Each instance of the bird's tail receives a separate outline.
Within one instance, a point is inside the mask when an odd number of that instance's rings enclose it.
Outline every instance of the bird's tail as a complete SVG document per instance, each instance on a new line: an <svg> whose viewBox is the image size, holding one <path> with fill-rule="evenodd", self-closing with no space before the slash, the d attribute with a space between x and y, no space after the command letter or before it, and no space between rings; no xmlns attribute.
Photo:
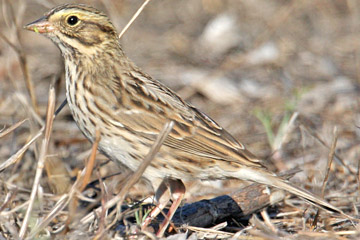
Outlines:
<svg viewBox="0 0 360 240"><path fill-rule="evenodd" d="M268 172L253 169L245 168L240 170L237 174L241 174L242 178L247 180L252 181L282 189L291 193L301 198L318 207L320 207L328 211L340 214L348 218L354 218L344 213L343 211L324 200L303 189L297 187L293 185L289 182L278 177Z"/></svg>

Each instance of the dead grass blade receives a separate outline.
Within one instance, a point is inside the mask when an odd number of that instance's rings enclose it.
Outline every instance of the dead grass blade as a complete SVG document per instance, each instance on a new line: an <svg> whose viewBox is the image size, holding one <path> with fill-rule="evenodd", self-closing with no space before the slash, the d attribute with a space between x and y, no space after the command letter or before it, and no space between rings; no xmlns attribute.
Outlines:
<svg viewBox="0 0 360 240"><path fill-rule="evenodd" d="M267 212L266 209L263 209L260 213L263 219L265 224L266 224L269 229L275 233L279 232L278 231L278 230L275 226L271 221L270 217Z"/></svg>
<svg viewBox="0 0 360 240"><path fill-rule="evenodd" d="M121 33L120 33L118 38L120 39L128 29L132 23L133 23L143 10L145 7L151 0L145 0L144 2L136 12L124 28L122 29Z"/></svg>
<svg viewBox="0 0 360 240"><path fill-rule="evenodd" d="M15 92L14 97L17 100L25 107L25 111L27 111L30 116L41 126L44 126L45 124L43 120L39 114L36 111L33 107L29 102L25 94L24 94L20 92Z"/></svg>
<svg viewBox="0 0 360 240"><path fill-rule="evenodd" d="M332 145L331 143L330 151L328 157L326 172L326 174L324 178L322 187L321 192L321 197L324 197L326 185L327 184L330 171L331 166L335 155L336 146L338 137L337 128L338 127L334 127L333 134Z"/></svg>
<svg viewBox="0 0 360 240"><path fill-rule="evenodd" d="M107 198L107 194L106 194L104 182L103 182L99 171L97 171L97 175L99 180L99 184L101 191L101 204L103 208L103 210L100 214L99 219L99 224L98 230L94 238L95 240L100 239L102 239L105 232L106 227L105 222L106 224L106 211L107 213L105 206Z"/></svg>
<svg viewBox="0 0 360 240"><path fill-rule="evenodd" d="M301 127L308 133L313 137L322 145L328 149L330 150L330 148L320 136L314 131L308 127L303 123L299 126ZM357 174L351 168L347 166L342 158L335 153L334 154L335 160L339 161L337 162L339 163L351 173L353 174Z"/></svg>
<svg viewBox="0 0 360 240"><path fill-rule="evenodd" d="M228 225L227 224L226 222L223 223L221 223L213 227L209 228L204 228L191 226L187 226L186 229L196 232L200 240L201 239L205 238L208 239L227 239L233 236L234 236L234 234L229 232L221 231L219 230L224 228Z"/></svg>
<svg viewBox="0 0 360 240"><path fill-rule="evenodd" d="M112 199L106 204L105 209L110 209L108 208L112 206L109 206L111 202L114 202L114 205L117 204L117 210L116 212L117 216L112 223L107 226L107 230L108 229L114 225L119 218L120 217L119 215L122 203L125 198L126 194L128 193L130 188L139 180L150 163L152 161L162 145L166 138L172 130L174 123L173 121L166 123L161 131L157 137L149 152L144 159L142 163L137 170L132 174L130 178L125 184L122 188L118 195L114 198ZM110 213L109 218L111 215Z"/></svg>
<svg viewBox="0 0 360 240"><path fill-rule="evenodd" d="M73 196L77 193L79 186L80 182L78 179L72 186L69 193L63 195L57 202L53 208L44 219L33 228L27 239L34 239L35 236L41 231L68 205L73 198Z"/></svg>
<svg viewBox="0 0 360 240"><path fill-rule="evenodd" d="M20 231L19 235L21 239L24 239L33 205L34 205L35 198L39 188L40 181L44 167L45 162L52 128L54 118L55 104L55 90L51 85L49 92L48 104L47 111L46 120L45 133L41 148L35 176L32 191L30 196L30 200L29 205L24 218Z"/></svg>
<svg viewBox="0 0 360 240"><path fill-rule="evenodd" d="M10 127L2 131L0 131L0 138L1 138L5 136L13 131L21 125L26 121L29 119L24 119L14 124Z"/></svg>
<svg viewBox="0 0 360 240"><path fill-rule="evenodd" d="M332 142L329 153L328 158L326 171L321 190L321 197L324 198L326 185L327 184L331 166L335 155L336 146L337 142L338 135L337 132L337 127L335 126L333 130L333 137ZM321 209L318 209L311 227L315 227L318 221L318 219Z"/></svg>
<svg viewBox="0 0 360 240"><path fill-rule="evenodd" d="M0 166L0 172L4 170L5 169L18 161L22 156L25 152L30 146L36 140L42 135L44 128L43 126L43 128L39 130L37 134L33 137L32 137L30 141L28 142L20 149L7 160L3 163Z"/></svg>

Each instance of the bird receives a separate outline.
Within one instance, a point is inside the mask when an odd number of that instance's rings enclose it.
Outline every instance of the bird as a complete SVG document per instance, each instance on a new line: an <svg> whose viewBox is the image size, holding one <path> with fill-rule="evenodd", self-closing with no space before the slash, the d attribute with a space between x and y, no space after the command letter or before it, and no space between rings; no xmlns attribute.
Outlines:
<svg viewBox="0 0 360 240"><path fill-rule="evenodd" d="M173 203L158 231L158 236L163 236L171 218L183 199L185 191L184 181L230 179L237 179L255 182L285 190L317 206L332 212L347 216L343 211L324 200L280 177L266 168L263 160L256 157L240 142L207 115L184 100L172 90L146 73L127 57L119 41L116 29L106 14L90 6L81 4L63 4L55 7L37 20L26 25L25 29L39 33L50 39L60 50L64 61L65 69L66 99L74 120L81 131L90 142L94 143L97 128L101 134L98 149L110 159L133 171L138 168L165 124L173 121L173 126L156 155L142 175L151 182L161 181L155 196L158 204L145 221L143 228L167 205L161 198L168 189L170 192Z"/></svg>

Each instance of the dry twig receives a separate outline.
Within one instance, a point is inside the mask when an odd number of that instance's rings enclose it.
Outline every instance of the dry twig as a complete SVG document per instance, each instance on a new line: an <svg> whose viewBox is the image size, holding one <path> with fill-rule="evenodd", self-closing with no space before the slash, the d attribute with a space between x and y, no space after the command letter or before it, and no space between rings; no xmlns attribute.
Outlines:
<svg viewBox="0 0 360 240"><path fill-rule="evenodd" d="M37 193L39 188L40 181L46 158L48 146L49 144L51 133L54 118L55 104L55 90L51 85L49 92L48 105L46 118L45 135L42 144L39 159L37 165L36 173L30 198L30 202L23 221L22 224L19 235L22 240L25 236L30 216L35 199Z"/></svg>
<svg viewBox="0 0 360 240"><path fill-rule="evenodd" d="M334 127L333 132L333 137L331 146L330 151L328 157L327 166L325 175L322 186L321 193L321 197L324 198L326 185L327 184L331 166L335 155L336 146L337 142L338 135L337 134L337 127ZM313 222L311 226L315 227L318 221L318 218L321 210L319 209L318 209Z"/></svg>
<svg viewBox="0 0 360 240"><path fill-rule="evenodd" d="M122 188L118 195L106 203L105 208L106 209L108 209L116 205L120 206L128 191L140 178L147 167L155 156L164 141L172 129L174 123L172 121L168 123L167 123L159 134L157 138L151 148L149 152L138 169L130 178ZM94 214L96 213L98 214L102 211L102 207L97 209L93 212L84 217L81 221L82 225L89 222L93 220L95 216Z"/></svg>
<svg viewBox="0 0 360 240"><path fill-rule="evenodd" d="M143 10L145 7L151 0L145 0L142 5L141 5L133 16L127 24L122 30L120 33L118 38L120 39L123 35L128 29L132 23L133 23Z"/></svg>
<svg viewBox="0 0 360 240"><path fill-rule="evenodd" d="M28 121L28 119L24 119L14 124L10 127L4 130L0 131L0 138L4 137L5 136L13 131L21 125L26 121Z"/></svg>

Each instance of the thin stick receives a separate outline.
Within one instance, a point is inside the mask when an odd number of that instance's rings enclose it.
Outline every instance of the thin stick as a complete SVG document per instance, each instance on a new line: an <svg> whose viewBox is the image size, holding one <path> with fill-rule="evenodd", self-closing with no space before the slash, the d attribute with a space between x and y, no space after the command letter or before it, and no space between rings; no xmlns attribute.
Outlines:
<svg viewBox="0 0 360 240"><path fill-rule="evenodd" d="M12 203L18 191L17 190L16 188L14 191L11 191L7 193L4 201L0 207L0 212L1 212L11 204L9 203Z"/></svg>
<svg viewBox="0 0 360 240"><path fill-rule="evenodd" d="M33 111L31 111L32 110L31 106L27 106L31 109L30 110L36 120L38 120L38 123L43 126L37 133L34 137L33 137L20 149L7 160L1 164L0 165L0 172L4 170L6 168L17 162L28 148L29 148L31 144L41 136L45 128L42 119ZM11 128L15 128L18 127L18 123L20 125L25 121L28 119L24 119L24 120L17 123L0 134L0 137L2 137L9 133L6 131L10 131L14 130ZM26 101L24 100L23 95L18 94L17 96L21 103L25 104L26 106ZM57 114L54 114L53 118L55 118Z"/></svg>
<svg viewBox="0 0 360 240"><path fill-rule="evenodd" d="M141 177L146 169L157 153L168 135L171 131L173 127L174 123L173 121L166 123L156 139L150 150L139 167L138 168L131 176L129 180L125 183L118 195L113 199L110 200L105 207L105 209L109 209L109 204L113 202L114 202L114 206L116 204L118 209L119 210L126 195L129 191L129 190ZM116 217L113 222L107 226L107 230L111 228L115 223L116 223L117 219ZM118 215L120 211L116 211ZM115 198L116 199L116 203L115 202Z"/></svg>
<svg viewBox="0 0 360 240"><path fill-rule="evenodd" d="M140 14L143 10L145 7L151 0L145 0L143 4L141 6L133 16L131 19L123 29L119 35L119 39L120 39L130 26Z"/></svg>
<svg viewBox="0 0 360 240"><path fill-rule="evenodd" d="M265 225L269 227L269 229L275 233L279 232L278 231L274 225L275 224L272 224L271 220L268 214L267 213L266 209L263 209L260 213L263 218Z"/></svg>
<svg viewBox="0 0 360 240"><path fill-rule="evenodd" d="M19 235L20 239L24 239L26 232L28 223L30 216L35 200L36 195L38 190L47 153L53 122L54 118L55 102L55 89L51 86L49 91L49 95L47 111L46 120L45 135L43 140L41 148L35 176L32 191L30 196L30 200L29 205L24 218L20 231Z"/></svg>
<svg viewBox="0 0 360 240"><path fill-rule="evenodd" d="M166 123L156 139L149 152L137 170L130 178L123 187L117 196L107 202L105 206L105 210L110 208L117 204L122 202L125 196L128 191L140 178L147 167L155 156L159 150L164 141L171 131L173 127L174 123L173 121ZM104 210L100 207L94 211L83 218L81 221L82 224L92 220L96 216L94 215L99 213Z"/></svg>
<svg viewBox="0 0 360 240"><path fill-rule="evenodd" d="M42 130L41 128L36 135L20 149L7 160L0 165L0 172L4 170L5 169L18 161L24 153L30 146L36 140L42 135L44 128L43 126Z"/></svg>
<svg viewBox="0 0 360 240"><path fill-rule="evenodd" d="M24 119L14 124L10 127L3 131L0 131L0 138L4 137L5 136L13 131L21 125L26 121L29 119Z"/></svg>
<svg viewBox="0 0 360 240"><path fill-rule="evenodd" d="M123 199L128 191L140 178L143 174L147 167L153 159L159 150L166 138L172 130L174 123L173 121L166 123L156 139L149 152L144 159L142 163L139 167L134 173L131 177L129 181L125 184L118 195Z"/></svg>
<svg viewBox="0 0 360 240"><path fill-rule="evenodd" d="M333 132L333 137L331 146L330 151L328 157L327 166L325 175L322 186L321 193L321 197L324 198L325 191L326 185L328 181L330 170L335 154L335 152L337 141L338 136L337 133L337 128L335 125ZM318 221L318 217L320 213L320 209L318 209L311 227L315 227Z"/></svg>
<svg viewBox="0 0 360 240"><path fill-rule="evenodd" d="M103 206L103 210L101 213L99 217L98 230L94 238L94 240L102 239L105 232L105 224L106 214L107 212L104 206L105 206L107 198L107 195L105 189L104 182L103 182L98 168L97 175L99 180L99 184L101 191L101 205Z"/></svg>
<svg viewBox="0 0 360 240"><path fill-rule="evenodd" d="M320 136L313 130L307 127L306 124L303 123L299 126L301 127L308 133L313 137L322 145L328 149L330 149L330 148ZM346 165L343 159L335 153L334 154L335 160L337 160L340 165L341 165L347 169L350 173L356 174L350 167Z"/></svg>
<svg viewBox="0 0 360 240"><path fill-rule="evenodd" d="M328 160L327 165L326 174L324 178L321 192L321 196L324 197L326 185L327 184L330 170L335 154L336 147L338 135L337 134L337 128L335 125L333 132L333 137L331 146L330 151L328 156Z"/></svg>
<svg viewBox="0 0 360 240"><path fill-rule="evenodd" d="M28 113L28 115L31 115L38 124L43 127L45 125L44 121L41 117L35 110L33 107L29 102L28 97L24 94L20 92L15 92L14 94L14 98L22 104L25 108L25 109Z"/></svg>
<svg viewBox="0 0 360 240"><path fill-rule="evenodd" d="M49 212L47 216L44 217L40 223L39 223L34 227L29 235L28 239L34 239L37 233L44 229L63 209L67 206L77 192L80 184L80 180L77 180L72 186L69 192L69 193L62 195L50 212Z"/></svg>

